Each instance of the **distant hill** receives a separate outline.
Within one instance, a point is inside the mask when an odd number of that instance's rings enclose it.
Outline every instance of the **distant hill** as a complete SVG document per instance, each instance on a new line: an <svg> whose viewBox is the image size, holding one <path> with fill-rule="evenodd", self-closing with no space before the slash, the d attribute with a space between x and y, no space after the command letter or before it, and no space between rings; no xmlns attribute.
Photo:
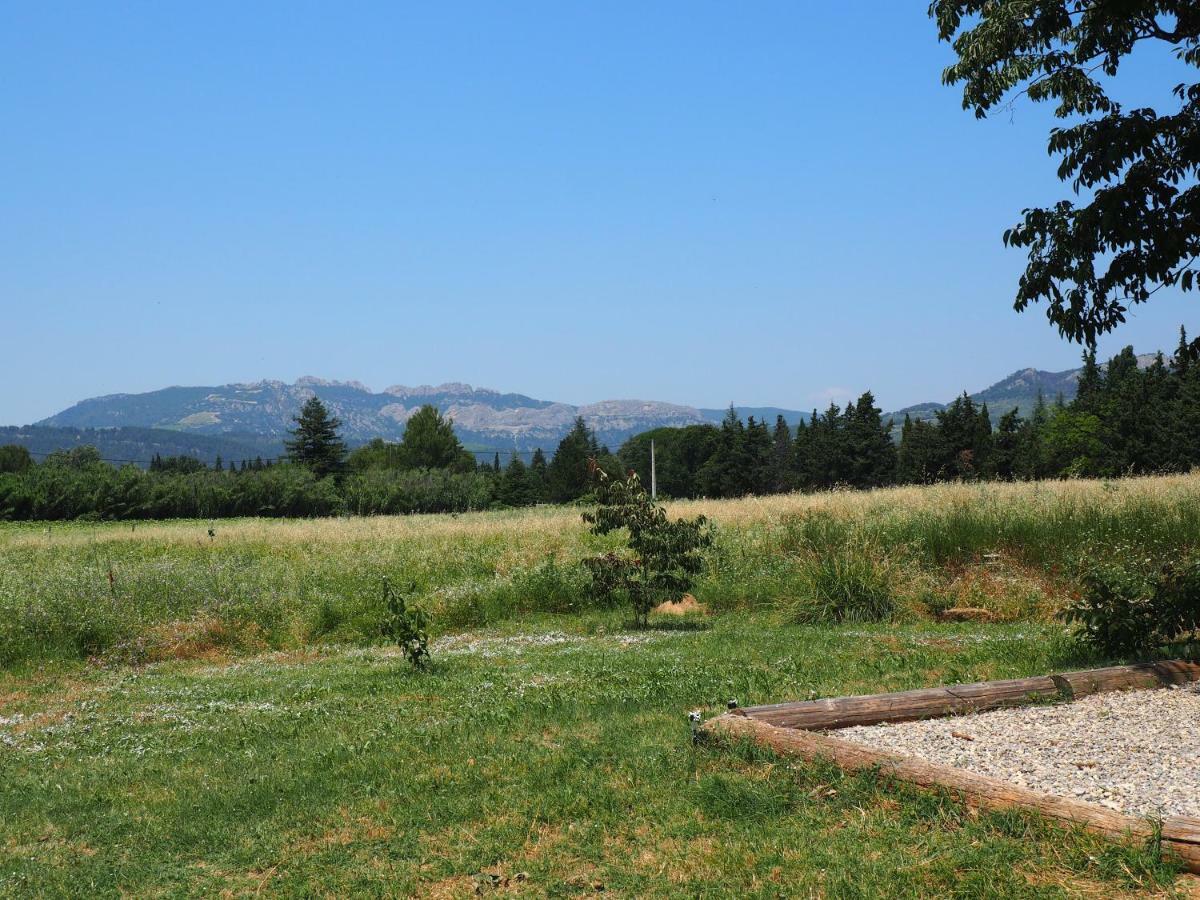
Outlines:
<svg viewBox="0 0 1200 900"><path fill-rule="evenodd" d="M282 443L276 439L251 436L209 435L183 431L134 427L104 428L100 429L35 426L0 427L0 445L13 444L25 446L38 461L54 451L89 445L96 447L103 458L119 463L130 462L145 466L157 453L163 457L180 455L193 456L211 465L219 455L225 462L277 457L282 451Z"/></svg>
<svg viewBox="0 0 1200 900"><path fill-rule="evenodd" d="M1055 372L1026 368L1017 371L986 388L969 396L977 403L987 403L992 421L998 421L1001 416L1016 408L1021 416L1028 417L1034 408L1040 391L1048 404L1053 404L1060 394L1066 402L1075 397L1082 368ZM888 414L899 424L907 413L912 419L933 419L938 410L946 409L947 403L928 402L907 407ZM1154 362L1157 354L1142 354L1138 356L1139 365L1146 367Z"/></svg>
<svg viewBox="0 0 1200 900"><path fill-rule="evenodd" d="M116 394L85 400L36 424L43 426L98 429L120 427L164 429L208 436L224 435L242 440L281 442L305 399L318 395L344 423L343 433L352 445L378 437L399 441L409 416L425 403L433 404L454 420L456 432L467 447L483 452L529 451L539 447L552 452L578 415L583 417L601 441L614 449L630 436L657 427L697 424L713 420L695 407L653 401L613 400L578 406L456 383L413 387L397 385L376 393L358 382L334 382L306 376L293 384L275 381L205 387L172 387L141 394ZM790 421L801 414L784 410ZM772 422L777 410L769 410Z"/></svg>
<svg viewBox="0 0 1200 900"><path fill-rule="evenodd" d="M657 401L611 400L578 406L457 383L410 387L397 384L377 393L358 382L337 382L307 376L291 384L275 380L217 386L171 387L140 394L116 394L84 400L28 428L0 430L0 443L24 443L39 452L94 442L107 458L147 460L156 452L166 455L189 454L211 461L218 454L227 459L278 456L295 414L310 396L319 396L344 423L343 434L352 447L377 437L399 441L409 416L425 403L433 404L453 420L462 443L485 459L495 452L553 450L577 417L581 415L602 442L614 450L630 436L656 428L720 423L728 408L700 408ZM1028 416L1040 390L1049 403L1061 394L1067 401L1075 396L1080 369L1052 372L1027 367L970 396L978 402L986 402L994 420L1015 407ZM780 414L793 428L809 414L787 408L736 406L743 421L751 415L772 425ZM917 419L931 419L946 403L929 401L886 414L900 423L906 413ZM1146 354L1138 359L1146 366L1155 358Z"/></svg>
<svg viewBox="0 0 1200 900"><path fill-rule="evenodd" d="M1053 403L1060 394L1068 401L1074 397L1080 372L1079 368L1058 372L1052 372L1028 368L1015 372L982 390L969 395L976 403L987 403L991 417L996 420L1016 407L1022 416L1027 416L1033 410L1040 390L1047 403ZM912 419L933 419L938 411L946 408L947 403L927 402L903 408L890 414L899 423L907 413Z"/></svg>

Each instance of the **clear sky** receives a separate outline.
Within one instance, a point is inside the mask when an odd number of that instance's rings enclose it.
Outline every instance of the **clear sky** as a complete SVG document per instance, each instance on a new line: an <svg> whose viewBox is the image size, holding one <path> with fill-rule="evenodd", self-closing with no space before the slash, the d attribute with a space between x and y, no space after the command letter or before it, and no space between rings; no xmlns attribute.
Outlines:
<svg viewBox="0 0 1200 900"><path fill-rule="evenodd" d="M885 409L981 388L1019 367L1070 368L1080 350L1059 340L1039 309L1019 316L1010 307L1022 254L1002 248L999 237L1024 207L1064 196L1045 148L1050 111L1026 105L982 123L960 108L959 92L939 83L951 51L938 43L923 0L821 4L806 2L547 3L36 3L0 5L0 322L0 423L29 423L89 395L310 374L386 385L461 381L573 403L634 397L708 406L770 404L804 409L871 387ZM1139 351L1174 347L1179 323L1198 325L1195 298L1157 297L1102 352L1133 342ZM1132 97L1168 82L1173 63L1163 50L1137 59L1122 80Z"/></svg>

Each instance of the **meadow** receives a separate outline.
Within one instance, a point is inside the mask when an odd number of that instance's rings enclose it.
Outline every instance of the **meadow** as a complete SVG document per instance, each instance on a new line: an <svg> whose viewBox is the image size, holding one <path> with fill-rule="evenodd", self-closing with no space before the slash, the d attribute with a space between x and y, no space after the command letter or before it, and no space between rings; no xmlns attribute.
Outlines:
<svg viewBox="0 0 1200 900"><path fill-rule="evenodd" d="M287 649L326 643L376 643L384 610L380 582L385 575L431 613L435 630L444 633L541 613L578 613L594 606L580 559L613 543L589 535L576 507L543 507L505 512L399 517L0 525L0 667L92 658L140 662L216 653ZM1200 474L1106 481L958 484L669 504L671 515L706 515L715 525L717 537L694 595L714 613L757 609L789 622L931 619L952 606L982 609L997 621L1047 620L1074 588L1081 568L1097 558L1139 564L1171 558L1200 544Z"/></svg>
<svg viewBox="0 0 1200 900"><path fill-rule="evenodd" d="M1015 485L958 485L672 504L672 514L707 514L717 525L708 571L693 592L709 614L652 618L649 629L633 629L625 609L596 608L577 560L607 543L587 534L575 508L427 517L5 526L0 542L0 896L422 895L805 896L1112 896L1180 893L1194 884L1149 847L1113 844L1051 827L1023 814L976 813L949 798L866 775L779 759L755 748L692 746L686 713L717 714L731 697L744 704L1027 675L1102 662L1074 641L1053 614L1075 588L1081 561L1102 556L1135 565L1192 550L1200 541L1200 476ZM431 670L416 672L378 635L385 575L431 612L436 633ZM990 621L940 622L947 607L984 609Z"/></svg>

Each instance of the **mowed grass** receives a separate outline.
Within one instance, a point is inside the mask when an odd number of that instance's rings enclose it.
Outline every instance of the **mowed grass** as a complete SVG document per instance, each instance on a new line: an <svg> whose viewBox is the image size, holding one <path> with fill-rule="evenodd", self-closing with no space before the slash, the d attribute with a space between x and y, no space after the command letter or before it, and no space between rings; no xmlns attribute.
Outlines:
<svg viewBox="0 0 1200 900"><path fill-rule="evenodd" d="M300 520L218 520L214 522L26 524L0 526L0 667L95 657L127 662L349 642L367 645L377 642L384 610L379 582L385 576L429 610L439 632L496 624L537 613L576 613L593 607L580 558L613 545L589 535L574 507L463 515ZM670 504L673 515L707 515L716 525L717 538L694 594L713 611L767 610L794 622L887 618L908 622L932 618L948 606L980 607L1001 620L1047 620L1076 585L1079 568L1093 558L1127 559L1133 564L1176 557L1200 546L1200 474L1174 477L1023 484L950 485Z"/></svg>
<svg viewBox="0 0 1200 900"><path fill-rule="evenodd" d="M546 896L968 896L1130 896L1183 889L1173 867L1142 846L1120 846L1053 828L1021 814L977 814L948 798L875 777L779 759L750 748L692 747L685 713L694 707L715 715L730 697L746 703L1025 675L1086 662L1054 626L1038 625L797 626L749 612L630 633L621 614L560 615L441 639L432 672L414 673L392 649L328 646L218 662L175 661L136 668L73 667L0 675L0 896L471 896L496 892Z"/></svg>

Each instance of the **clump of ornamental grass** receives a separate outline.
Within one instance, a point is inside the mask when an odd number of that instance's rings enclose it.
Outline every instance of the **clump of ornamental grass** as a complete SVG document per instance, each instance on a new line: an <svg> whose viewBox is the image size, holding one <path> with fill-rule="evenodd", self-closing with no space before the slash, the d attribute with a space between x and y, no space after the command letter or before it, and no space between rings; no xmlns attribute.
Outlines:
<svg viewBox="0 0 1200 900"><path fill-rule="evenodd" d="M859 540L818 551L808 551L803 570L807 581L805 596L794 605L792 615L795 621L806 624L887 621L896 613L891 562L874 542Z"/></svg>

